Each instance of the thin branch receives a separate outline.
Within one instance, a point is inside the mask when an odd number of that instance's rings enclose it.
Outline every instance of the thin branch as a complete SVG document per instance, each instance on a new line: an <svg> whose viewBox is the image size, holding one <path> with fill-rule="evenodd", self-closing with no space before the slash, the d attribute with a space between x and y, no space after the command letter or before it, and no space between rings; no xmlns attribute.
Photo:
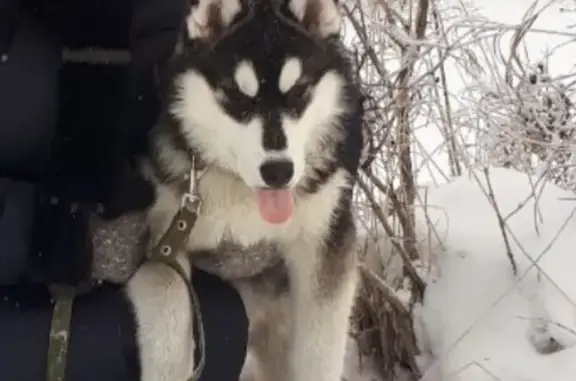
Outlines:
<svg viewBox="0 0 576 381"><path fill-rule="evenodd" d="M491 204L496 214L498 220L498 224L503 238L506 250L506 254L511 264L514 276L516 277L518 274L518 268L515 260L513 255L506 228L506 223L500 211L491 181L488 169L486 167L483 171L487 183L488 193L488 197Z"/></svg>

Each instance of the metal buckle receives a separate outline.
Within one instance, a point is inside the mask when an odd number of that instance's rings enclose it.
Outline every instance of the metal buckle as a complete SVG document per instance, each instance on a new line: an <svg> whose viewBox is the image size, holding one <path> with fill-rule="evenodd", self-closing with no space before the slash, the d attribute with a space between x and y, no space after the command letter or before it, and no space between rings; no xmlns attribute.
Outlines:
<svg viewBox="0 0 576 381"><path fill-rule="evenodd" d="M198 174L196 168L196 162L194 156L192 156L192 167L188 176L188 190L182 197L179 209L168 228L152 251L149 260L162 263L173 269L181 278L187 288L190 299L193 319L193 330L195 327L198 337L199 361L188 381L198 381L205 365L205 359L206 355L204 330L198 297L191 283L188 279L184 270L177 260L178 253L185 249L190 233L196 222L201 205L201 200L198 194L198 182L205 170Z"/></svg>
<svg viewBox="0 0 576 381"><path fill-rule="evenodd" d="M198 191L198 182L206 170L203 170L199 175L196 166L196 160L193 154L192 161L191 170L187 176L188 182L188 191L182 196L180 208L187 207L195 212L199 212L201 204L201 200Z"/></svg>

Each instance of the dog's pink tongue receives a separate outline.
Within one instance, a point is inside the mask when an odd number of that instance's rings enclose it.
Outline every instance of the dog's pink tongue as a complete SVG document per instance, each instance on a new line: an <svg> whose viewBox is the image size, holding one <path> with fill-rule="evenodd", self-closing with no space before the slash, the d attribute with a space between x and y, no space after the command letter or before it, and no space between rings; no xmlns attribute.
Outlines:
<svg viewBox="0 0 576 381"><path fill-rule="evenodd" d="M261 215L264 220L272 224L280 224L286 222L291 217L293 210L293 198L291 192L287 190L258 189L256 192L258 203Z"/></svg>

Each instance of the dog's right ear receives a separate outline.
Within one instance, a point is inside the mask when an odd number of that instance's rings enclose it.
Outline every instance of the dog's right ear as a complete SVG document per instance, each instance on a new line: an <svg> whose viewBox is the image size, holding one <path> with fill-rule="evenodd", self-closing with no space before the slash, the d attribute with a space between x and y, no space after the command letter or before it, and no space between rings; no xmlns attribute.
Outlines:
<svg viewBox="0 0 576 381"><path fill-rule="evenodd" d="M190 0L191 8L186 20L186 26L189 40L208 40L217 37L231 24L234 19L242 10L242 5L240 0Z"/></svg>
<svg viewBox="0 0 576 381"><path fill-rule="evenodd" d="M343 22L339 11L338 0L288 0L288 6L290 10L296 18L304 27L307 31L319 37L323 38L338 35Z"/></svg>

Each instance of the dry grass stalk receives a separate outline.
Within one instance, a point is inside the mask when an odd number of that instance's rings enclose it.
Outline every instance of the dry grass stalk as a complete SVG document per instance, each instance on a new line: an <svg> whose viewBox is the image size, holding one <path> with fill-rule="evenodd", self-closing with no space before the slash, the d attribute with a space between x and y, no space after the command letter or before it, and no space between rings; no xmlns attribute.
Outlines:
<svg viewBox="0 0 576 381"><path fill-rule="evenodd" d="M420 259L416 242L414 207L416 197L415 172L412 161L412 134L413 130L411 113L413 101L416 97L412 81L420 47L400 39L392 40L400 57L401 67L394 76L388 72L382 56L370 43L372 37L367 34L365 13L358 2L354 7L345 7L345 11L364 48L363 52L357 54L357 65L369 62L380 82L380 91L368 91L367 96L367 129L370 142L367 162L389 162L385 170L388 178L384 181L381 177L381 169L371 165L364 165L365 172L359 180L360 189L377 222L389 237L401 237L390 241L396 253L401 256L404 264L404 276L410 281L413 301L422 301L425 285L413 264ZM375 360L377 368L385 380L393 380L399 368L403 368L409 374L411 379L417 380L420 376L415 357L418 351L412 327L410 308L397 298L394 291L384 283L374 271L362 266L360 291L355 316L355 330L361 351ZM431 7L429 0L419 0L400 4L378 3L384 11L384 17L389 26L398 26L413 40L422 40L425 36ZM382 196L386 197L390 207L387 214L382 209ZM400 232L393 231L396 225L400 226ZM402 13L409 13L405 18Z"/></svg>

